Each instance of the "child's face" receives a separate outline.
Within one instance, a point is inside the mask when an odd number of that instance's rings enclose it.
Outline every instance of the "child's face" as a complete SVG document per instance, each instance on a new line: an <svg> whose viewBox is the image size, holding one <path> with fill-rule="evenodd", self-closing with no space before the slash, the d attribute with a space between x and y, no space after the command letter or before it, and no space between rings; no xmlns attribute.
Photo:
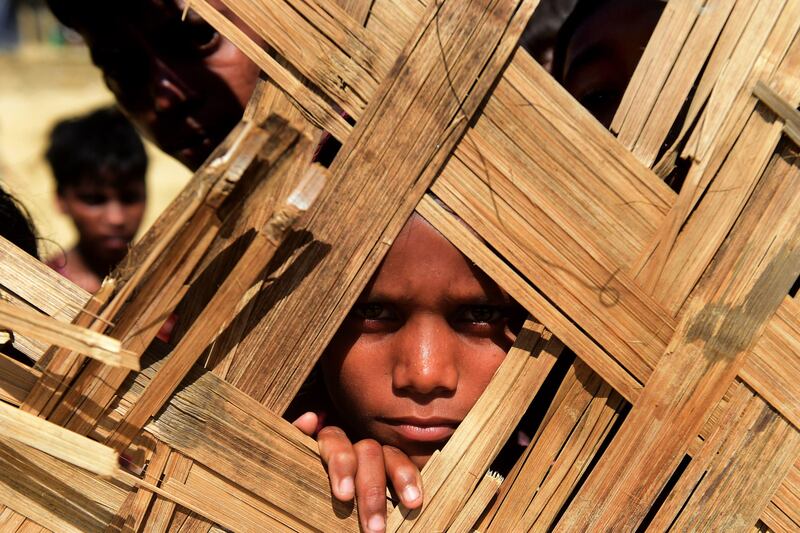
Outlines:
<svg viewBox="0 0 800 533"><path fill-rule="evenodd" d="M555 74L563 80L564 87L605 126L609 126L646 45L659 19L665 3L654 0L611 0L579 24L569 40L564 57L563 71Z"/></svg>
<svg viewBox="0 0 800 533"><path fill-rule="evenodd" d="M327 388L344 424L359 437L369 437L401 449L421 468L434 451L441 448L484 390L514 340L513 323L522 314L516 303L421 217L413 215L398 236L384 261L337 333L322 359L322 366Z"/></svg>
<svg viewBox="0 0 800 533"><path fill-rule="evenodd" d="M144 180L132 180L118 186L84 180L75 185L66 187L58 196L59 208L73 220L79 235L80 246L83 251L93 255L93 259L108 262L118 261L124 256L140 225L146 204L146 196Z"/></svg>
<svg viewBox="0 0 800 533"><path fill-rule="evenodd" d="M143 134L190 168L196 169L240 119L258 78L259 68L229 41L221 36L193 12L189 12L185 21L180 20L185 0L137 0L125 4L118 18L109 17L98 31L83 30L83 36L89 45L94 63L103 71L105 81L126 114ZM72 0L51 0L60 4Z"/></svg>

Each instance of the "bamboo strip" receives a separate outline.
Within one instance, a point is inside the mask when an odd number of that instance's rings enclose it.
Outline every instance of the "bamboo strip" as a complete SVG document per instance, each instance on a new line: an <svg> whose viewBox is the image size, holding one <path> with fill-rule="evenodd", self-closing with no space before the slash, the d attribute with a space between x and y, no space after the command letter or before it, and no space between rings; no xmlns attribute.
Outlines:
<svg viewBox="0 0 800 533"><path fill-rule="evenodd" d="M39 361L52 345L29 336L0 327L0 345L9 345L26 356L35 363ZM23 312L27 311L40 313L32 306L8 292L0 288L0 302L19 309Z"/></svg>
<svg viewBox="0 0 800 533"><path fill-rule="evenodd" d="M496 494L503 480L502 476L495 472L489 471L484 476L464 506L459 512L455 519L448 529L449 533L470 533L474 531L473 527L483 511L491 501Z"/></svg>
<svg viewBox="0 0 800 533"><path fill-rule="evenodd" d="M0 300L0 327L5 327L45 342L73 350L91 357L108 365L138 370L139 366L138 356L131 351L122 349L120 341L78 326L67 324L36 311L23 309Z"/></svg>
<svg viewBox="0 0 800 533"><path fill-rule="evenodd" d="M34 448L71 464L103 476L113 476L118 468L118 456L113 450L101 444L67 430L40 418L0 402L0 424L3 428L3 437Z"/></svg>
<svg viewBox="0 0 800 533"><path fill-rule="evenodd" d="M169 480L164 485L164 489L196 509L202 509L204 516L231 530L246 532L277 531L289 527L293 530L299 531L304 529L301 522L275 508L264 500L256 497L234 484L215 474L201 465L194 464L185 483ZM280 520L275 520L274 515L282 516Z"/></svg>
<svg viewBox="0 0 800 533"><path fill-rule="evenodd" d="M255 235L244 255L195 322L195 326L182 338L158 373L120 423L116 433L108 439L110 445L121 451L127 447L138 432L161 407L197 361L203 350L228 323L235 308L246 291L258 278L297 219L313 204L324 185L326 177L323 167L312 166L301 183L281 208L277 209L263 229ZM278 165L271 179L279 179L285 171L284 165Z"/></svg>
<svg viewBox="0 0 800 533"><path fill-rule="evenodd" d="M702 202L697 205L689 220L683 225L669 247L664 240L645 266L634 274L644 289L650 291L658 301L662 302L672 315L677 314L733 225L772 156L781 135L781 124L774 122L771 113L757 109L751 117L715 178L710 184Z"/></svg>
<svg viewBox="0 0 800 533"><path fill-rule="evenodd" d="M386 78L331 168L333 185L310 215L306 230L321 242L339 244L325 254L313 250L291 267L299 272L276 283L255 303L256 315L265 314L240 345L229 375L233 383L279 413L285 408L365 284L462 132L511 52L535 3L506 0L492 5L489 12L482 3L455 6L448 1L429 11L390 77ZM417 134L421 128L429 134L423 137ZM302 242L299 238L290 242L295 247ZM365 231L351 231L354 224ZM288 287L294 289L284 297Z"/></svg>
<svg viewBox="0 0 800 533"><path fill-rule="evenodd" d="M800 175L765 174L710 270L698 286L667 350L670 355L657 368L615 439L560 522L557 529L608 527L633 528L640 522L662 485L699 431L707 413L720 399L741 365L743 357L754 343L800 273L800 229L796 222L800 217ZM655 419L662 421L658 426L649 423Z"/></svg>
<svg viewBox="0 0 800 533"><path fill-rule="evenodd" d="M769 322L765 331L747 358L739 375L746 383L775 408L796 427L800 429L800 305L793 299L787 296L777 312Z"/></svg>
<svg viewBox="0 0 800 533"><path fill-rule="evenodd" d="M195 510L191 503L182 500L179 496L146 481L140 479L130 474L123 472L118 477L133 485L154 493L175 505L179 505L193 513ZM182 509L177 509L174 515L172 515L168 531L181 531L187 525L193 523L189 520L192 515L186 512L186 516L182 516ZM197 511L202 511L198 508ZM189 527L195 527L190 525Z"/></svg>
<svg viewBox="0 0 800 533"><path fill-rule="evenodd" d="M758 98L784 121L783 131L796 145L800 146L800 112L781 97L761 80L756 83L752 93Z"/></svg>
<svg viewBox="0 0 800 533"><path fill-rule="evenodd" d="M70 322L89 299L91 295L53 270L21 250L5 239L0 236L0 279L4 288L43 312L65 322Z"/></svg>
<svg viewBox="0 0 800 533"><path fill-rule="evenodd" d="M577 358L562 384L542 424L518 463L519 468L503 489L502 500L498 499L491 513L484 517L481 524L484 531L503 531L517 527L523 530L545 530L552 527L555 519L571 496L580 479L592 463L624 405L623 399Z"/></svg>
<svg viewBox="0 0 800 533"><path fill-rule="evenodd" d="M704 7L691 6L699 11L697 21L681 50L680 55L671 67L670 77L658 95L650 112L637 135L632 150L639 160L648 167L652 167L658 154L664 143L670 130L689 95L702 68L708 69L706 62L713 48L718 45L720 37L737 0L708 1ZM652 38L648 46L654 45Z"/></svg>
<svg viewBox="0 0 800 533"><path fill-rule="evenodd" d="M773 531L796 531L800 526L800 462L796 462L774 495L770 503L766 508L764 514L762 514L762 519Z"/></svg>
<svg viewBox="0 0 800 533"><path fill-rule="evenodd" d="M677 156L678 146L683 144L686 139L686 135L691 132L696 123L719 79L722 71L730 60L731 54L736 48L756 8L756 3L743 0L737 0L731 12L707 61L700 78L697 82L695 90L680 131L672 145L667 151L656 167L660 167Z"/></svg>
<svg viewBox="0 0 800 533"><path fill-rule="evenodd" d="M678 530L730 530L755 523L772 496L800 453L800 433L783 419L763 401L755 396L747 407L747 414L731 428L731 436L717 454L707 473L699 483L680 514L672 524Z"/></svg>
<svg viewBox="0 0 800 533"><path fill-rule="evenodd" d="M159 533L165 533L170 527L174 517L178 511L175 500L163 496L154 490L150 490L157 495L147 519L146 525L148 532ZM190 471L193 466L191 459L173 450L168 457L164 473L164 479L162 483L168 483L171 479L181 483L185 482Z"/></svg>
<svg viewBox="0 0 800 533"><path fill-rule="evenodd" d="M703 13L724 11L728 7L715 5L713 9L703 9L698 2L684 0L676 2L668 2L650 38L620 103L611 125L611 130L617 133L619 141L629 149L633 149L668 80L670 84L677 80L677 65L684 48L691 48L696 59L693 71L681 72L689 77L686 93L693 83L693 75L700 69L707 54L707 50L694 50L688 42L692 37L701 32L708 15L703 17ZM712 45L717 36L712 33L708 46ZM680 105L670 107L677 113ZM723 13L722 23L728 17ZM650 166L647 161L642 161L646 166ZM732 6L732 0L726 3Z"/></svg>
<svg viewBox="0 0 800 533"><path fill-rule="evenodd" d="M44 533L51 531L41 526L28 519L17 529L16 533Z"/></svg>
<svg viewBox="0 0 800 533"><path fill-rule="evenodd" d="M75 353L68 349L52 346L42 357L37 366L43 369L43 373L26 398L21 408L26 411L40 416L47 417L60 399L66 388L79 371L86 359L83 355ZM82 327L89 327L94 323L101 308L111 296L116 284L113 281L105 279L96 294L90 297L85 306L74 318L73 324Z"/></svg>
<svg viewBox="0 0 800 533"><path fill-rule="evenodd" d="M129 487L113 483L26 446L19 446L13 441L0 437L0 503L12 509L51 530L61 533L103 531L124 501Z"/></svg>
<svg viewBox="0 0 800 533"><path fill-rule="evenodd" d="M674 522L696 490L698 485L705 475L711 463L715 460L721 448L735 430L735 425L740 424L745 411L753 398L752 392L743 384L739 381L735 381L732 386L732 392L730 400L726 404L720 419L713 424L713 429L700 444L699 449L694 450L691 461L678 480L659 509L649 526L655 530L669 528Z"/></svg>
<svg viewBox="0 0 800 533"><path fill-rule="evenodd" d="M429 195L426 195L417 207L417 211L455 246L502 287L518 302L539 320L549 325L558 338L602 372L607 381L629 401L634 401L640 392L641 384L623 368L611 362L610 356L569 319L553 306L524 278L486 245L463 221L447 210Z"/></svg>
<svg viewBox="0 0 800 533"><path fill-rule="evenodd" d="M522 416L560 354L563 345L540 325L528 319L515 343L476 403L437 457L430 460L422 474L426 497L421 512L411 513L400 504L388 517L386 532L419 531L443 531L449 526Z"/></svg>
<svg viewBox="0 0 800 533"><path fill-rule="evenodd" d="M300 72L333 98L350 116L360 116L366 108L369 96L373 94L383 76L389 71L393 59L376 52L380 50L375 37L368 33L340 8L331 2L322 5L312 1L304 2L286 2L271 0L240 2L222 0L226 7L254 31L282 56L288 59L302 55L309 59L305 62L293 63ZM317 31L305 30L309 25Z"/></svg>
<svg viewBox="0 0 800 533"><path fill-rule="evenodd" d="M306 87L275 59L254 43L247 35L228 19L213 8L204 0L192 0L192 9L200 15L210 24L232 42L266 73L276 83L282 87L286 94L305 114L315 125L331 133L338 140L344 143L353 128L331 106L315 93Z"/></svg>
<svg viewBox="0 0 800 533"><path fill-rule="evenodd" d="M17 513L10 508L5 507L0 515L0 530L5 531L16 531L19 526L26 520L25 516Z"/></svg>
<svg viewBox="0 0 800 533"><path fill-rule="evenodd" d="M170 533L177 533L188 518L191 511L186 508L182 507L178 507L175 511L171 521L168 525L169 527L164 531Z"/></svg>
<svg viewBox="0 0 800 533"><path fill-rule="evenodd" d="M213 527L212 523L204 518L199 513L192 512L183 523L179 529L173 530L177 533L209 533Z"/></svg>
<svg viewBox="0 0 800 533"><path fill-rule="evenodd" d="M496 174L481 178L461 167L465 172L458 174L443 173L432 189L454 212L481 235L552 302L547 307L558 307L608 351L612 353L618 364L638 380L647 380L675 325L656 302L640 291L639 287L621 272L621 265L597 252L591 255L585 248L590 238L578 240L549 222L547 214L538 209L526 193ZM556 327L551 323L546 323L546 327Z"/></svg>
<svg viewBox="0 0 800 533"><path fill-rule="evenodd" d="M128 513L125 517L125 527L135 532L140 531L146 514L153 500L154 493L144 488L139 488L135 493L135 498L133 501ZM160 480L172 451L166 445L157 441L155 450L150 460L145 472L144 481L153 484L157 484Z"/></svg>
<svg viewBox="0 0 800 533"><path fill-rule="evenodd" d="M632 271L645 289L656 291L657 299L667 298L665 304L674 314L683 304L735 219L737 212L734 206L740 206L742 191L749 192L750 188L737 184L730 190L730 181L742 176L753 177L754 170L765 164L780 135L780 130L760 116L751 88L760 77L768 78L771 84L792 100L800 99L800 86L796 82L795 74L800 66L800 40L794 39L800 26L800 2L791 0L754 65L741 74L740 58L723 72L719 83L720 91L737 95L736 112L731 112L724 127L713 131L709 141L709 152L693 165L682 188L681 194L660 231L643 251ZM754 44L745 41L740 47L745 49L744 56L748 58ZM709 229L707 217L711 217L713 237L702 241ZM746 146L740 134L744 129L752 137ZM745 167L731 165L733 153ZM702 197L704 206L700 209L696 207ZM759 10L771 2L758 3ZM702 121L696 130L708 127ZM698 210L707 212L702 216L696 217ZM719 190L726 194L706 194ZM760 18L776 16L771 12ZM716 202L721 202L722 206L711 206ZM692 262L685 265L686 257ZM759 155L751 156L753 150ZM726 106L723 114L729 113Z"/></svg>
<svg viewBox="0 0 800 533"><path fill-rule="evenodd" d="M743 30L736 47L731 53L726 66L722 69L698 122L683 151L682 157L702 161L706 160L719 143L739 131L742 123L753 109L752 87L757 79L770 76L774 68L780 61L797 32L797 3L793 0L767 0L757 3L748 24Z"/></svg>
<svg viewBox="0 0 800 533"><path fill-rule="evenodd" d="M285 515L293 516L314 528L324 531L358 530L357 520L353 508L332 499L328 479L316 451L316 443L303 435L288 422L273 414L250 397L209 373L196 372L191 377L189 384L175 394L159 415L147 428L159 439L274 506L273 518L279 521ZM286 482L286 475L302 484L303 490L298 492L292 484Z"/></svg>
<svg viewBox="0 0 800 533"><path fill-rule="evenodd" d="M186 255L151 273L150 283L139 292L141 299L132 303L124 310L121 323L114 331L123 336L123 345L144 350L146 339L152 341L158 330L185 290L184 281L205 252L205 248L219 230L211 210L203 210L201 217L180 236L173 249L176 256L185 251ZM76 432L88 434L129 373L105 367L89 362L64 394L61 403L57 403L61 396L52 398L48 405L50 419Z"/></svg>
<svg viewBox="0 0 800 533"><path fill-rule="evenodd" d="M792 521L783 509L778 507L771 501L766 508L760 520L764 524L764 528L760 530L766 532L787 533L792 533L800 527L800 523Z"/></svg>
<svg viewBox="0 0 800 533"><path fill-rule="evenodd" d="M19 406L23 401L40 377L41 373L14 360L0 352L0 400L7 402L15 406Z"/></svg>

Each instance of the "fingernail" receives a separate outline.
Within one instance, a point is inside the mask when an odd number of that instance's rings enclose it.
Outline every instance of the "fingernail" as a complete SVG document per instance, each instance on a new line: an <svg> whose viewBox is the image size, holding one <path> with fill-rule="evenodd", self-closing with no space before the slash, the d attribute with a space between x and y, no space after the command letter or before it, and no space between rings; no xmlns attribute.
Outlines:
<svg viewBox="0 0 800 533"><path fill-rule="evenodd" d="M369 519L368 524L369 529L374 532L380 532L384 531L385 527L385 520L383 516L379 514L375 514Z"/></svg>
<svg viewBox="0 0 800 533"><path fill-rule="evenodd" d="M347 497L351 497L354 493L354 481L352 477L345 477L340 480L339 489L340 495Z"/></svg>
<svg viewBox="0 0 800 533"><path fill-rule="evenodd" d="M404 488L403 493L404 499L409 502L417 500L420 496L420 492L416 486L412 485L408 485Z"/></svg>

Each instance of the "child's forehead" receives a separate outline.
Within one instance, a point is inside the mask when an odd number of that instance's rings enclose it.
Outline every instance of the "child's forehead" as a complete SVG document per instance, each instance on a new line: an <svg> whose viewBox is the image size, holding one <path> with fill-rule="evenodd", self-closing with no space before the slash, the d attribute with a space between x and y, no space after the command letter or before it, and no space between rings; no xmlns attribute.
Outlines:
<svg viewBox="0 0 800 533"><path fill-rule="evenodd" d="M442 235L425 220L417 215L413 215L405 225L393 244L366 291L373 296L382 296L390 299L411 301L423 297L457 300L481 296L494 297L502 293L495 283L478 268Z"/></svg>
<svg viewBox="0 0 800 533"><path fill-rule="evenodd" d="M81 191L91 190L116 191L124 191L143 188L145 185L144 177L129 177L99 175L87 176L79 178L72 183L64 186L64 189L73 189Z"/></svg>

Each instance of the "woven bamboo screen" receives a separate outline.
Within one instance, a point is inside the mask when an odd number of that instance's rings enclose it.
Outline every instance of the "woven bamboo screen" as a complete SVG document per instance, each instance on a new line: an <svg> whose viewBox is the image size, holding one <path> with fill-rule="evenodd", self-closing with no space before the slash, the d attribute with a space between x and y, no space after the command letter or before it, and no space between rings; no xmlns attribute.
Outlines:
<svg viewBox="0 0 800 533"><path fill-rule="evenodd" d="M2 241L0 323L14 332L15 346L38 361L34 370L0 358L1 431L0 444L0 528L10 531L199 531L358 530L356 511L332 500L315 444L280 418L409 215L416 210L527 309L532 315L489 387L445 448L430 460L423 473L427 501L421 513L391 510L389 531L466 531L799 530L800 520L800 302L788 293L800 274L800 171L796 154L800 133L800 0L669 0L608 133L516 44L537 0L223 0L224 10L196 0L190 6L248 54L266 73L242 121L93 298ZM567 346L576 356L525 453L503 482L486 470ZM322 128L344 145L329 170L308 163ZM154 338L163 320L177 309L180 320L178 340L167 346ZM688 161L688 175L678 196L661 181L679 159ZM116 452L124 453L129 471L116 469Z"/></svg>

